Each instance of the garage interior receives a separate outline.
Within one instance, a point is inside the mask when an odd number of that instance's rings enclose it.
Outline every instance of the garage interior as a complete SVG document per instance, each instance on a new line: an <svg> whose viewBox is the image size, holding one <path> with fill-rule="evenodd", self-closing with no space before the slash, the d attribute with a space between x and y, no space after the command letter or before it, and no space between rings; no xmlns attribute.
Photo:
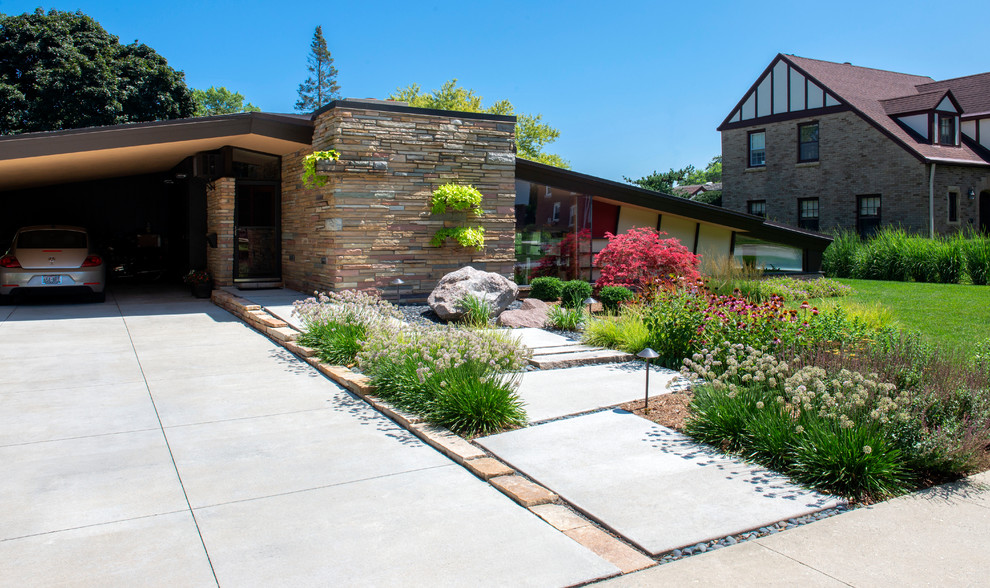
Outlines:
<svg viewBox="0 0 990 588"><path fill-rule="evenodd" d="M7 250L16 231L23 226L56 224L86 227L96 248L107 259L108 281L127 281L177 283L188 270L205 268L207 248L216 244L216 236L207 234L206 188L219 177L237 177L238 220L258 235L260 225L278 226L280 156L310 147L313 126L308 116L245 113L232 115L19 135L0 138L0 251ZM251 268L239 268L244 276Z"/></svg>

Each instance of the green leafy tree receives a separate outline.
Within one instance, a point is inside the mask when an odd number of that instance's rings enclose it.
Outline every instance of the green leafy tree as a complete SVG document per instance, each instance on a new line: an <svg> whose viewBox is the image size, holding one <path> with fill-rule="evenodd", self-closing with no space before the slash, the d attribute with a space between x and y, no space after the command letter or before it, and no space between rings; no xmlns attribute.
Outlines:
<svg viewBox="0 0 990 588"><path fill-rule="evenodd" d="M403 101L414 107L469 112L480 112L502 115L517 115L516 136L517 155L522 158L562 168L569 169L569 163L558 155L544 152L545 147L559 139L560 131L543 122L541 115L516 114L513 105L507 100L500 100L487 107L483 106L483 98L471 90L458 86L456 78L445 82L440 88L425 94L417 83L403 88L399 88L388 97L392 100Z"/></svg>
<svg viewBox="0 0 990 588"><path fill-rule="evenodd" d="M262 110L250 103L245 104L243 95L237 92L233 92L224 87L211 87L206 90L194 89L191 94L196 106L194 116L209 116L247 112L258 112Z"/></svg>
<svg viewBox="0 0 990 588"><path fill-rule="evenodd" d="M678 170L672 168L665 172L654 172L638 179L634 179L624 176L623 177L626 182L651 190L667 194L674 194L673 187L681 185L689 185L721 182L722 156L718 155L711 160L704 170L698 170L692 164ZM695 200L710 203L721 197L721 191L709 191ZM681 194L676 195L687 196Z"/></svg>
<svg viewBox="0 0 990 588"><path fill-rule="evenodd" d="M80 12L71 13L55 10L46 13L40 9L14 17L0 14L0 135L190 117L194 109L191 94L184 81L184 74L168 66L167 61L148 46L137 42L122 46L117 37L106 32L98 22Z"/></svg>
<svg viewBox="0 0 990 588"><path fill-rule="evenodd" d="M716 183L721 182L722 172L722 155L717 155L711 160L704 170L698 170L689 165L691 171L685 175L679 183L681 185L687 185L704 184L709 182Z"/></svg>
<svg viewBox="0 0 990 588"><path fill-rule="evenodd" d="M302 112L312 112L322 107L332 101L340 98L340 87L337 81L338 70L333 65L334 61L328 48L321 26L317 26L311 44L307 70L311 74L298 88L299 98L296 103L296 110Z"/></svg>

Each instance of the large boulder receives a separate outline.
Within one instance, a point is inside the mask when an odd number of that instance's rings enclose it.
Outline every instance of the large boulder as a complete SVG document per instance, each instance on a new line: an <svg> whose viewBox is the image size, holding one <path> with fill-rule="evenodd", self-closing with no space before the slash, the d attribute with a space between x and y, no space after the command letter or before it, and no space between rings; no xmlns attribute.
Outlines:
<svg viewBox="0 0 990 588"><path fill-rule="evenodd" d="M451 321L459 319L464 313L460 306L460 302L466 295L473 295L487 301L492 308L494 314L499 314L514 301L518 293L517 285L500 274L480 271L469 265L444 276L430 295L428 299L429 306L442 320Z"/></svg>
<svg viewBox="0 0 990 588"><path fill-rule="evenodd" d="M540 328L544 327L547 320L550 305L543 301L531 298L524 299L519 309L507 310L500 314L498 318L498 324L502 326L513 328L520 328L527 327Z"/></svg>

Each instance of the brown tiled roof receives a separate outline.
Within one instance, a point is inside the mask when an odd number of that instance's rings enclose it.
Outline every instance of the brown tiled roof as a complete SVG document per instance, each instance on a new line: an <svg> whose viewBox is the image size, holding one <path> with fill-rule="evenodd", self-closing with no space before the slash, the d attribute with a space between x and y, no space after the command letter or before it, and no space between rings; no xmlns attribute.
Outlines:
<svg viewBox="0 0 990 588"><path fill-rule="evenodd" d="M923 84L918 87L919 92L943 90L947 89L951 90L954 96L966 114L985 113L990 111L990 72Z"/></svg>
<svg viewBox="0 0 990 588"><path fill-rule="evenodd" d="M917 96L920 92L929 92L941 89L952 89L954 95L965 110L969 111L953 84L959 83L969 96L969 87L983 81L958 82L967 78L936 82L929 77L912 75L811 59L783 54L784 59L826 88L831 93L848 105L881 131L922 159L949 162L984 164L989 163L964 142L960 147L935 145L920 142L885 112L883 100ZM950 84L944 88L934 87L938 84ZM989 74L982 74L971 78L980 78ZM973 103L977 103L976 99L969 98Z"/></svg>
<svg viewBox="0 0 990 588"><path fill-rule="evenodd" d="M946 94L946 90L935 91L895 98L881 100L885 113L890 115L933 110L941 101Z"/></svg>

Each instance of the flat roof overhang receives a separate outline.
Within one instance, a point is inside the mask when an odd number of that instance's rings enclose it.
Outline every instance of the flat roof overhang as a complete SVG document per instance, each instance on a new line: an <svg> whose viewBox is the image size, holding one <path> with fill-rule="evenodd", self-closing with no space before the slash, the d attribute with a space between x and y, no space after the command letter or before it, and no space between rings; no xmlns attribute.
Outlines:
<svg viewBox="0 0 990 588"><path fill-rule="evenodd" d="M308 115L291 115L260 113L242 113L229 115L119 125L17 135L0 138L0 192L4 191L169 171L185 158L200 152L231 146L278 155L284 155L311 146L313 125Z"/></svg>
<svg viewBox="0 0 990 588"><path fill-rule="evenodd" d="M516 157L516 179L545 184L592 196L614 204L625 204L691 219L700 222L722 226L758 239L793 245L797 247L823 250L834 240L829 236L772 222L759 217L642 188L543 164Z"/></svg>

